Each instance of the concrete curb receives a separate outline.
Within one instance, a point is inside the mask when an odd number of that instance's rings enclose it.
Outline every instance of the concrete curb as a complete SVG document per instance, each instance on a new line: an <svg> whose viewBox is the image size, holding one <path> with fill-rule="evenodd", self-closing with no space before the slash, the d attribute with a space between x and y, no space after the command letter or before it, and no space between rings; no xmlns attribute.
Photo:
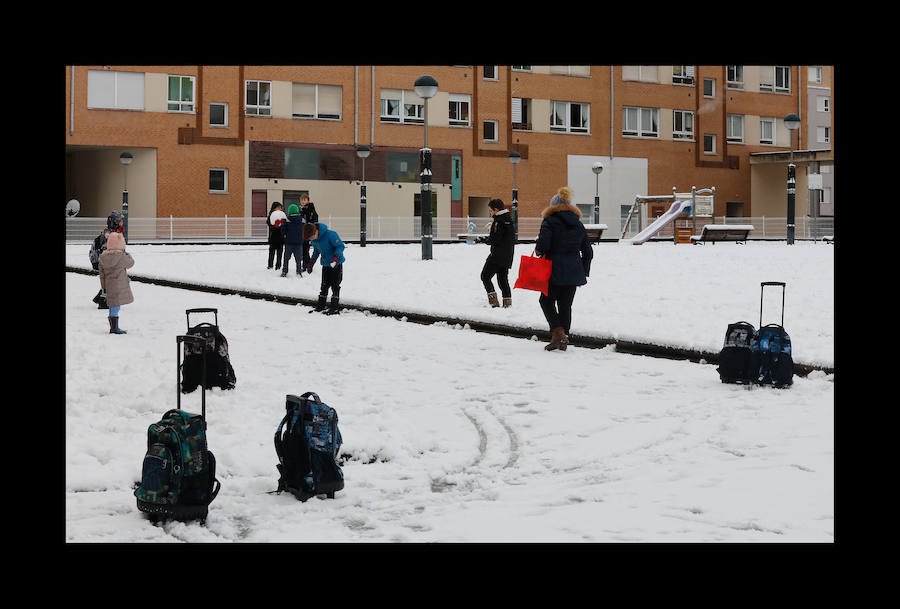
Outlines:
<svg viewBox="0 0 900 609"><path fill-rule="evenodd" d="M494 323L447 316L409 312L379 307L342 303L340 308L371 312L379 316L400 319L405 317L407 321L423 324L442 322L455 325L467 325L475 331L528 339L534 336L549 342L550 334L548 330ZM590 348L604 348L614 344L616 352L670 359L718 364L719 352L702 351L656 344L610 338L569 334L569 345ZM294 297L242 289L191 283L129 274L130 280L157 285L225 295L233 295L292 305L316 306L316 298ZM804 377L813 371L821 371L831 375L835 368L804 364L794 361L795 375ZM65 266L66 272L97 276L96 270Z"/></svg>

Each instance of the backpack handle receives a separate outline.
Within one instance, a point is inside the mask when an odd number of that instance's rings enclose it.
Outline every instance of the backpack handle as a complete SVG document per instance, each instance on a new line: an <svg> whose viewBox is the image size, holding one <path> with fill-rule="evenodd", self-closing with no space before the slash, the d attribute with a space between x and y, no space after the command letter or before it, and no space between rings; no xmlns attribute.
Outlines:
<svg viewBox="0 0 900 609"><path fill-rule="evenodd" d="M192 309L188 309L185 311L186 315L187 323L188 330L190 330L190 313L213 313L215 316L215 325L218 326L217 313L217 308L194 308Z"/></svg>
<svg viewBox="0 0 900 609"><path fill-rule="evenodd" d="M182 352L181 343L184 342L205 346L206 342L205 338L201 336L191 335L178 335L176 338L177 362L176 371L176 385L177 407L180 411L181 381L181 354ZM205 394L206 372L206 360L205 351L201 353L201 390L202 418L205 425Z"/></svg>
<svg viewBox="0 0 900 609"><path fill-rule="evenodd" d="M783 326L784 316L785 293L786 283L784 282L771 281L769 282L761 282L760 314L760 320L759 324L761 328L763 326L762 321L763 296L764 288L767 286L782 286L782 313L781 326Z"/></svg>

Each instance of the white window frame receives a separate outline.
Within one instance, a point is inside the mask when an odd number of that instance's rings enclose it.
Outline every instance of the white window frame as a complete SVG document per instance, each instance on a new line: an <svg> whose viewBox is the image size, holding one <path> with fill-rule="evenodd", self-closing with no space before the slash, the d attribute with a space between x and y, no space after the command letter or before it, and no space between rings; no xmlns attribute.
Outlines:
<svg viewBox="0 0 900 609"><path fill-rule="evenodd" d="M826 126L817 127L817 143L823 143L830 144L830 127Z"/></svg>
<svg viewBox="0 0 900 609"><path fill-rule="evenodd" d="M726 88L735 89L743 89L744 87L743 65L734 65L732 66L726 66Z"/></svg>
<svg viewBox="0 0 900 609"><path fill-rule="evenodd" d="M174 113L188 113L195 114L196 90L196 77L192 76L172 74L167 74L167 111ZM179 91L180 97L183 97L183 79L189 79L191 84L191 94L190 101L168 99L170 88L170 83L172 78L179 79ZM178 108L171 108L172 104L178 106ZM185 106L190 106L186 110Z"/></svg>
<svg viewBox="0 0 900 609"><path fill-rule="evenodd" d="M703 150L704 154L711 155L716 155L716 135L706 133L703 137ZM707 138L710 138L712 149L708 151L706 148Z"/></svg>
<svg viewBox="0 0 900 609"><path fill-rule="evenodd" d="M716 90L716 79L712 78L703 78L703 94L705 98L715 98ZM711 83L711 87L712 93L710 94L706 94L706 83Z"/></svg>
<svg viewBox="0 0 900 609"><path fill-rule="evenodd" d="M483 66L483 79L490 81L497 81L499 78L499 70L497 65L490 66ZM487 73L488 68L493 68L493 76L488 76Z"/></svg>
<svg viewBox="0 0 900 609"><path fill-rule="evenodd" d="M550 65L550 74L560 75L577 76L584 77L590 75L590 66L578 65ZM587 72L585 73L585 68Z"/></svg>
<svg viewBox="0 0 900 609"><path fill-rule="evenodd" d="M499 142L499 122L496 120L484 120L482 128L482 137L484 142L495 143ZM484 136L484 127L489 124L493 125L494 136L492 140Z"/></svg>
<svg viewBox="0 0 900 609"><path fill-rule="evenodd" d="M760 117L760 131L759 138L760 144L771 145L775 145L776 121L774 118L764 118ZM764 125L768 125L770 134L768 138L764 136Z"/></svg>
<svg viewBox="0 0 900 609"><path fill-rule="evenodd" d="M215 190L210 186L209 190L210 194L228 194L229 190L228 189L228 168L210 168L209 171L210 182L212 177L212 172L217 171L223 172L223 176L224 190Z"/></svg>
<svg viewBox="0 0 900 609"><path fill-rule="evenodd" d="M531 72L532 70L532 66L530 65L524 65L516 66L515 65L511 66L511 71Z"/></svg>
<svg viewBox="0 0 900 609"><path fill-rule="evenodd" d="M454 94L449 94L448 111L448 124L451 126L458 126L467 127L471 126L471 96L468 94ZM462 110L465 106L465 120L452 118L454 106L456 109L456 116L463 116Z"/></svg>
<svg viewBox="0 0 900 609"><path fill-rule="evenodd" d="M571 102L567 101L551 100L550 107L550 131L558 133L567 133L590 134L590 104L583 102ZM572 110L575 105L581 108L581 113L587 125L586 127L573 127L571 123ZM562 105L564 109L563 116L564 123L554 123L555 114L554 109L557 105Z"/></svg>
<svg viewBox="0 0 900 609"><path fill-rule="evenodd" d="M830 112L830 96L817 96L817 111L820 112L826 113Z"/></svg>
<svg viewBox="0 0 900 609"><path fill-rule="evenodd" d="M659 138L659 108L654 108L623 106L622 131L622 136L629 136L651 138ZM645 116L649 116L652 125L655 121L656 130L644 130L643 125ZM634 110L634 125L631 125L627 115L629 110Z"/></svg>
<svg viewBox="0 0 900 609"><path fill-rule="evenodd" d="M210 106L208 125L215 128L223 128L228 127L228 110L229 104L226 102L210 102L209 106ZM213 123L211 122L212 116L211 107L214 105L223 106L224 112L224 122L221 124Z"/></svg>
<svg viewBox="0 0 900 609"><path fill-rule="evenodd" d="M334 87L340 91L340 95L339 112L337 116L327 115L321 115L319 108L319 83L292 83L292 88L294 84L314 86L314 102L312 115L299 115L292 113L292 117L298 119L304 119L327 120L338 121L342 120L343 102L343 87L339 85L322 84L321 86Z"/></svg>
<svg viewBox="0 0 900 609"><path fill-rule="evenodd" d="M255 116L262 117L271 116L272 108L272 81L252 79L245 79L244 111L246 116ZM257 104L249 104L248 99L250 83L257 83ZM268 103L264 104L259 103L259 97L262 84L267 84L269 93Z"/></svg>
<svg viewBox="0 0 900 609"><path fill-rule="evenodd" d="M673 71L672 78L673 84L688 85L694 85L695 70L695 66L691 65L673 65Z"/></svg>
<svg viewBox="0 0 900 609"><path fill-rule="evenodd" d="M693 111L679 110L672 110L673 124L673 130L672 135L673 139L693 141L694 137L694 115ZM682 125L682 129L678 130L676 127L678 121L680 115ZM690 123L690 127L685 127L686 123Z"/></svg>
<svg viewBox="0 0 900 609"><path fill-rule="evenodd" d="M774 66L774 88L775 92L784 93L790 93L791 89L791 85L790 81L791 77L791 70L790 66ZM779 75L783 83L779 86Z"/></svg>
<svg viewBox="0 0 900 609"><path fill-rule="evenodd" d="M818 84L822 83L822 66L808 66L808 82Z"/></svg>
<svg viewBox="0 0 900 609"><path fill-rule="evenodd" d="M744 115L734 114L728 114L726 122L727 126L726 141L730 143L744 143ZM739 126L740 130L740 134L739 135L735 133L735 126Z"/></svg>
<svg viewBox="0 0 900 609"><path fill-rule="evenodd" d="M400 94L400 99L380 97L380 121L383 122L401 124L424 124L424 104L409 104L405 102L407 91L403 90L399 90ZM384 113L385 105L385 101L394 101L398 103L398 114L393 114L389 115ZM409 114L407 106L413 107L413 114Z"/></svg>
<svg viewBox="0 0 900 609"><path fill-rule="evenodd" d="M88 79L87 108L92 109L135 110L144 110L144 73L103 70L88 70ZM112 74L112 95L113 93L112 105L105 105L99 104L95 101L97 96L92 90L92 80L96 77L107 77ZM120 92L127 90L119 84L120 75L129 75L122 80L129 79L133 79L135 84L140 76L140 90L139 95L135 95L137 103L132 105L121 102Z"/></svg>

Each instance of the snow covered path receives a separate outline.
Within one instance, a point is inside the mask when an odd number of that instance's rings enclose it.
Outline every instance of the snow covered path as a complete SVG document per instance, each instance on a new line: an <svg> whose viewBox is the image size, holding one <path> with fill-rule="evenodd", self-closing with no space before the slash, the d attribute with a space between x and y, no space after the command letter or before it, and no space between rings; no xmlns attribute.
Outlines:
<svg viewBox="0 0 900 609"><path fill-rule="evenodd" d="M442 324L424 326L350 312L334 317L306 314L309 308L132 283L136 302L122 308L121 325L129 334L110 337L104 314L89 301L99 286L96 277L66 274L66 540L72 542L826 542L834 541L834 376L815 372L783 391L722 385L713 366L571 347L567 352L544 352L541 343L475 332ZM175 335L185 332L185 308L217 307L237 377L235 390L207 392L208 434L222 486L205 524L151 524L137 511L132 491L146 447L146 427L175 405ZM292 496L268 494L278 482L272 437L284 410L284 395L311 390L338 411L344 442L346 488L333 500L296 501ZM135 247L136 272L147 273L151 246ZM302 291L318 286L303 279L264 277ZM199 412L199 393L182 396L182 408ZM199 266L171 264L164 270L183 275ZM226 264L231 276L236 258L224 254L217 264ZM197 254L193 261L203 269L210 256ZM177 260L167 248L159 257Z"/></svg>

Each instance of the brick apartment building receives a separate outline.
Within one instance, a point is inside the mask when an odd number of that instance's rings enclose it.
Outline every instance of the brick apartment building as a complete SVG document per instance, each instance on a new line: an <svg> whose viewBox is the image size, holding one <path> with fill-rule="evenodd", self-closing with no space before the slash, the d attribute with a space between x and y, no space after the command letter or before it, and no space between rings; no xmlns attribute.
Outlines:
<svg viewBox="0 0 900 609"><path fill-rule="evenodd" d="M439 82L439 93L428 101L427 143L432 150L436 218L486 216L488 200L497 196L510 203L515 176L509 153L518 151L522 160L515 168L520 217L537 217L559 186L569 185L589 222L596 190L600 200L602 222L617 222L637 194L662 195L716 186L714 216L784 216L786 164L797 163L797 214L833 215L833 68L829 66L197 66L66 66L66 199L78 198L82 216L102 217L121 204L123 185L129 192L129 214L134 217L265 217L272 201L292 202L307 191L323 214L358 216L362 161L355 155L358 144L373 148L365 166L369 217L418 215L419 151L425 141L423 103L413 90L414 80L427 73ZM802 126L793 137L783 121L791 113L801 116ZM128 150L135 160L125 170L119 162L119 155ZM599 178L590 169L596 160L605 166ZM647 215L663 213L662 205L645 209Z"/></svg>

